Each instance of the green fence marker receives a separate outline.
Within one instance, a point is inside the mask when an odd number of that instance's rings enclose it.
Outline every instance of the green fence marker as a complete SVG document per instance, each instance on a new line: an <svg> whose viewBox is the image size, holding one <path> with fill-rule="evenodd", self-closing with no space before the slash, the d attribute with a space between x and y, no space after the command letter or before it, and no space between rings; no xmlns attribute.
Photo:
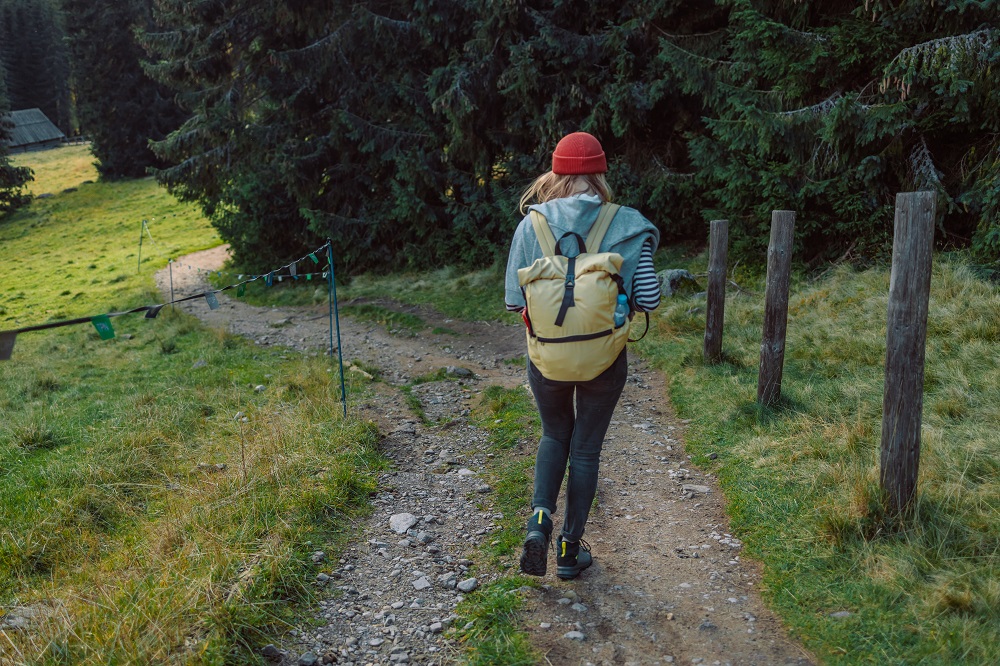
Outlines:
<svg viewBox="0 0 1000 666"><path fill-rule="evenodd" d="M246 291L246 283L240 283L237 289L237 297L239 298L243 297Z"/></svg>
<svg viewBox="0 0 1000 666"><path fill-rule="evenodd" d="M91 318L91 321L98 333L101 340L107 340L115 337L115 333L109 317L106 315L99 315Z"/></svg>

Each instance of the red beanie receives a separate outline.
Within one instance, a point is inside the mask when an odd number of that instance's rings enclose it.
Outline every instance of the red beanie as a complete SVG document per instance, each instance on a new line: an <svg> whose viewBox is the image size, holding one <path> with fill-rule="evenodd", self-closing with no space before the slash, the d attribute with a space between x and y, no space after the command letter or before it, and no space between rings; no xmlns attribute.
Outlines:
<svg viewBox="0 0 1000 666"><path fill-rule="evenodd" d="M561 139L553 152L552 163L552 171L559 175L574 175L603 173L607 171L607 166L605 154L599 141L593 136L584 132L576 132L568 135Z"/></svg>

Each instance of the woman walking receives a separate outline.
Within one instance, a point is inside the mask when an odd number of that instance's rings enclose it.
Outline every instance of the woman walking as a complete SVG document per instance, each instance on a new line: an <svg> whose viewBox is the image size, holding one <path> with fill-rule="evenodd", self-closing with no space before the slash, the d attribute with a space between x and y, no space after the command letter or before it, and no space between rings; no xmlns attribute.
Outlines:
<svg viewBox="0 0 1000 666"><path fill-rule="evenodd" d="M659 231L635 209L606 206L611 196L604 174L607 170L606 156L598 140L590 134L578 131L561 138L552 155L552 169L535 180L521 197L520 210L525 216L515 232L507 264L505 297L507 309L524 313L530 348L533 332L519 273L528 280L527 268L544 256L537 230L542 229L542 238L556 239L556 253L571 258L583 251L614 253L616 263L620 258L618 289L625 294L630 312L651 311L659 305L660 290L651 259L659 241ZM528 378L541 418L542 432L536 457L533 495L521 563L523 573L540 576L546 573L548 552L559 490L569 468L562 528L556 542L558 578L574 579L593 562L589 546L582 539L596 489L602 443L627 377L627 359L624 347L618 355L604 361L595 357L596 367L586 380L553 379L561 374L546 363L548 378L531 359L528 363ZM600 216L612 218L597 247L581 248L592 227L602 227L607 221L595 224ZM560 311L573 306L573 283L583 281L571 267L566 283L569 294ZM590 362L585 358L572 360L573 365ZM544 233L545 222L552 234Z"/></svg>

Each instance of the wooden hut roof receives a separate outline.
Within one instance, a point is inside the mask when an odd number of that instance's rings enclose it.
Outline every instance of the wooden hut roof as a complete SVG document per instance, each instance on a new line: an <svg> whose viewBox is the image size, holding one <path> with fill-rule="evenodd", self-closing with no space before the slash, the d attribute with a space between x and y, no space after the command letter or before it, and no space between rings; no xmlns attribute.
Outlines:
<svg viewBox="0 0 1000 666"><path fill-rule="evenodd" d="M40 109L35 108L10 112L13 125L8 145L12 148L16 148L60 140L65 136L45 115Z"/></svg>

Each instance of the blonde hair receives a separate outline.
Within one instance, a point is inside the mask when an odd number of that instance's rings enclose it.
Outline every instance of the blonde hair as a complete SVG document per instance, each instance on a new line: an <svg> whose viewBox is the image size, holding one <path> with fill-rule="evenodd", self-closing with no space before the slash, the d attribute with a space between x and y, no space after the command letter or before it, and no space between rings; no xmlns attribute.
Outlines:
<svg viewBox="0 0 1000 666"><path fill-rule="evenodd" d="M611 191L604 174L562 175L550 171L535 179L529 186L521 197L519 204L519 210L522 215L526 214L528 205L535 203L541 203L582 193L595 194L605 203L611 200Z"/></svg>

